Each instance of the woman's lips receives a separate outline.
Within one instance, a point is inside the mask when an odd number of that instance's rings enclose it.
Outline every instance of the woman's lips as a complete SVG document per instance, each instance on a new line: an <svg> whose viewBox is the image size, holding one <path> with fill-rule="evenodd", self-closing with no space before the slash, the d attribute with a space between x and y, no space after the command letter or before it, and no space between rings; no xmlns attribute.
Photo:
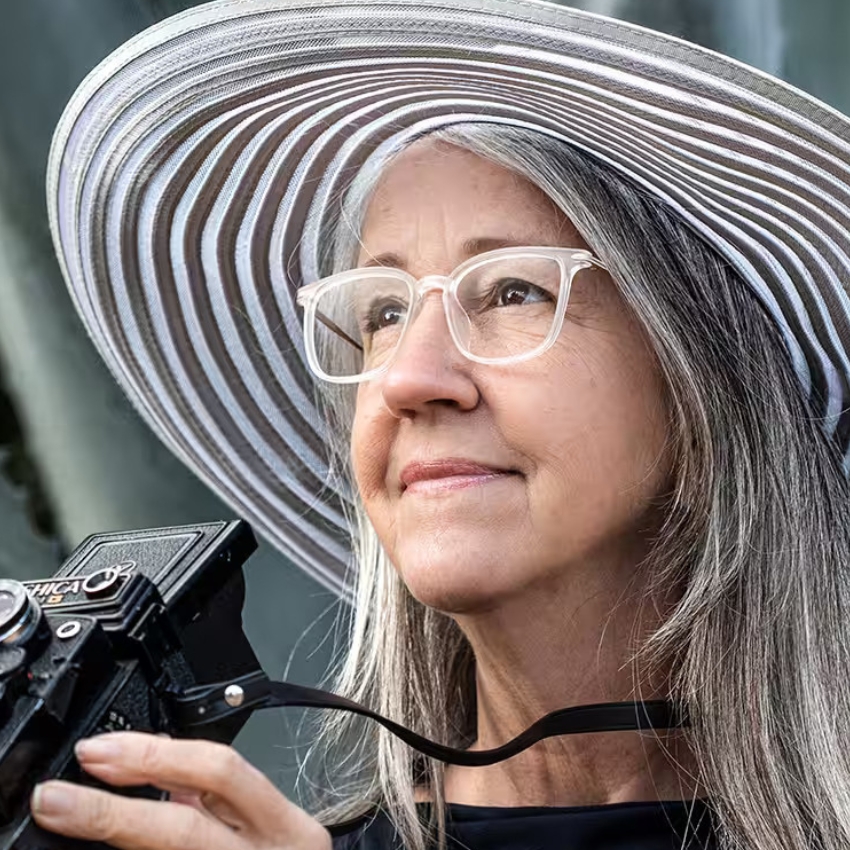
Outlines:
<svg viewBox="0 0 850 850"><path fill-rule="evenodd" d="M461 459L444 459L439 461L413 462L404 467L400 477L401 491L405 492L425 494L442 492L476 486L517 474L512 470L495 467Z"/></svg>

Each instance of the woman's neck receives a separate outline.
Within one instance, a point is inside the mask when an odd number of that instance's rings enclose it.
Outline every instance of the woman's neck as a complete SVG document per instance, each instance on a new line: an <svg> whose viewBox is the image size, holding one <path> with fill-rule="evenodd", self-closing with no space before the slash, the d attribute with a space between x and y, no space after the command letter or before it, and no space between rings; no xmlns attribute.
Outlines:
<svg viewBox="0 0 850 850"><path fill-rule="evenodd" d="M647 620L647 611L657 611L657 607L609 597L602 586L590 593L576 594L574 587L564 595L549 587L481 615L457 617L476 655L477 739L472 749L488 749L507 742L545 714L560 708L594 703L667 698L666 671L649 678L630 661L632 650L659 622ZM502 806L541 805L589 805L664 799L688 799L699 792L692 778L693 762L684 730L642 732L614 732L574 735L548 739L504 762L485 768L448 767L446 774L446 795L449 802Z"/></svg>

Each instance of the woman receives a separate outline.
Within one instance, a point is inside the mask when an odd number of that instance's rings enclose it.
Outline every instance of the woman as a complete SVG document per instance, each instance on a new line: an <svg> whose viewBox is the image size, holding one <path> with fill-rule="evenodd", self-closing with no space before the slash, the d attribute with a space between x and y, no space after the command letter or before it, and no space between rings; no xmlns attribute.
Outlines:
<svg viewBox="0 0 850 850"><path fill-rule="evenodd" d="M669 697L687 708L690 726L656 733L623 732L552 738L490 768L444 767L346 714L329 719L321 742L334 794L320 820L338 825L335 838L224 746L131 734L102 736L77 748L84 770L113 785L154 784L171 791L171 802L132 800L50 781L33 795L34 817L47 829L125 847L327 847L454 846L840 848L850 839L847 695L839 685L848 673L847 486L850 243L848 239L848 122L805 96L723 58L623 24L540 4L491 3L449 12L434 3L316 7L307 21L281 2L212 5L169 22L116 55L83 86L57 132L50 173L54 234L70 287L99 348L144 414L165 440L294 558L331 582L339 511L350 516L357 569L351 646L337 689L433 738L471 751L492 748L562 706ZM301 351L318 383L324 430L312 417ZM306 349L296 334L292 297L302 283Z"/></svg>

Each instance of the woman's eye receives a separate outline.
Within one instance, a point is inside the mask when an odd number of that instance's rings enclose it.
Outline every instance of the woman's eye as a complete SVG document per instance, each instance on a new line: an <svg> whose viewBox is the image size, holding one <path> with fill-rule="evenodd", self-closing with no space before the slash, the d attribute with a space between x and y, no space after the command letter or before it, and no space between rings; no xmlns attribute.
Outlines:
<svg viewBox="0 0 850 850"><path fill-rule="evenodd" d="M365 333L373 334L385 328L403 323L405 318L406 306L396 299L378 301L371 305L361 324Z"/></svg>
<svg viewBox="0 0 850 850"><path fill-rule="evenodd" d="M516 279L503 279L494 284L491 288L491 295L490 299L491 306L505 307L510 306L520 306L532 303L539 303L553 300L551 295L544 289L524 280Z"/></svg>

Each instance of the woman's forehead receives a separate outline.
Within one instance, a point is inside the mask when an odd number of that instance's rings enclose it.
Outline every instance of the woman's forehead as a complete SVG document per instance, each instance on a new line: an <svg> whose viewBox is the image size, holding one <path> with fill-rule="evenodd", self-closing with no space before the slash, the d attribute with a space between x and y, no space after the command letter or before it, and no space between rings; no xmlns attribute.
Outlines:
<svg viewBox="0 0 850 850"><path fill-rule="evenodd" d="M407 258L437 248L460 258L500 247L547 244L583 247L572 222L542 190L517 173L471 152L447 143L424 140L413 145L393 160L380 177L366 209L361 231L360 263L401 266Z"/></svg>

